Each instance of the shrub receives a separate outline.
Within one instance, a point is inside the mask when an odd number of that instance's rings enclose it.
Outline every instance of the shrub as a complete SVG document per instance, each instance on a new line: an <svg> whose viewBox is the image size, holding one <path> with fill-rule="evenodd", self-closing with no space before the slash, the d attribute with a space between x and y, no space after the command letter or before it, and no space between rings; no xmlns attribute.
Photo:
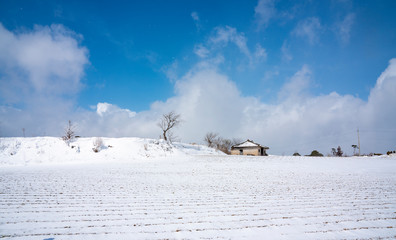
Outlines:
<svg viewBox="0 0 396 240"><path fill-rule="evenodd" d="M342 151L340 146L338 146L337 149L333 148L332 147L332 152L333 156L340 157L342 157L343 153L343 151Z"/></svg>
<svg viewBox="0 0 396 240"><path fill-rule="evenodd" d="M392 155L390 154L396 153L396 151L389 151L388 150L387 155Z"/></svg>
<svg viewBox="0 0 396 240"><path fill-rule="evenodd" d="M61 137L63 138L62 139L69 145L70 141L74 139L76 135L75 132L75 128L76 128L74 124L69 120L67 125L64 131L65 131L65 135Z"/></svg>
<svg viewBox="0 0 396 240"><path fill-rule="evenodd" d="M310 155L306 155L309 156L323 157L323 154L322 154L316 150L313 150Z"/></svg>

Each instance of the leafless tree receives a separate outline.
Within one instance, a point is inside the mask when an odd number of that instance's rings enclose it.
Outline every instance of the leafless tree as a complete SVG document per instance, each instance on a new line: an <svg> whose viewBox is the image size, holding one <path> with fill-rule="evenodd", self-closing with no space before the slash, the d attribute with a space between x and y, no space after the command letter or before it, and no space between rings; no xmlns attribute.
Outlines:
<svg viewBox="0 0 396 240"><path fill-rule="evenodd" d="M173 131L168 131L167 136L167 140L172 143L172 142L176 142L181 140L180 139L179 137L175 135Z"/></svg>
<svg viewBox="0 0 396 240"><path fill-rule="evenodd" d="M230 154L230 150L232 146L232 142L231 140L219 137L218 140L217 145L217 149L218 149L223 152L227 154Z"/></svg>
<svg viewBox="0 0 396 240"><path fill-rule="evenodd" d="M223 138L216 133L210 132L206 134L204 140L207 145L208 146L214 148L223 152L227 154L230 154L231 147L241 142L239 139L235 139L235 138L231 140L226 138Z"/></svg>
<svg viewBox="0 0 396 240"><path fill-rule="evenodd" d="M75 132L75 128L76 128L74 124L73 125L70 119L68 122L67 128L66 126L65 131L65 135L61 137L64 141L68 142L73 139L76 135Z"/></svg>
<svg viewBox="0 0 396 240"><path fill-rule="evenodd" d="M205 135L204 141L207 145L209 147L216 147L216 143L217 141L218 135L217 133L209 132Z"/></svg>
<svg viewBox="0 0 396 240"><path fill-rule="evenodd" d="M232 146L236 145L241 143L243 141L239 138L233 138L231 141Z"/></svg>
<svg viewBox="0 0 396 240"><path fill-rule="evenodd" d="M165 141L171 141L175 139L175 137L171 131L174 128L180 125L181 123L181 116L172 111L170 112L162 115L162 116L158 124L157 124L162 130L163 131L162 136Z"/></svg>

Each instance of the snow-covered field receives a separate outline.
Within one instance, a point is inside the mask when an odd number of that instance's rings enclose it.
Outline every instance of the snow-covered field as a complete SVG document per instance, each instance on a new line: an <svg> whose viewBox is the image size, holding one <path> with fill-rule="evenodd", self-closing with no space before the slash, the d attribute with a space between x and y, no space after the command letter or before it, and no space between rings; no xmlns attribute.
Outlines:
<svg viewBox="0 0 396 240"><path fill-rule="evenodd" d="M2 156L0 171L0 238L9 239L160 239L289 239L396 239L396 157L350 158L321 158L272 156L266 157L249 157L217 155L206 148L188 145L173 147L173 154L162 156L163 150L151 151L157 157L147 157L143 153L129 158L125 156L119 161L111 156L121 154L102 151L97 154L107 154L108 161L102 155L91 155L100 160L75 161L59 155L61 161L44 159L39 165L36 156L47 157L49 150L36 154L40 147L28 155L23 144L29 145L22 140L13 157ZM25 153L24 166L15 166L6 161L23 159L16 155ZM80 143L80 154L84 154L84 144ZM116 149L118 140L114 140L112 149ZM33 164L28 160L31 154L34 159ZM199 155L199 148L207 155ZM184 149L194 155L179 150Z"/></svg>

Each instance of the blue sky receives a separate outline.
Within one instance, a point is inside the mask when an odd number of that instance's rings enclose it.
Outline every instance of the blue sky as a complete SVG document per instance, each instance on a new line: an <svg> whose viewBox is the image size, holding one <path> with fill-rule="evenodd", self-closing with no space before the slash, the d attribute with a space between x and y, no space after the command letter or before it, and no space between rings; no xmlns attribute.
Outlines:
<svg viewBox="0 0 396 240"><path fill-rule="evenodd" d="M175 110L185 116L186 124L179 131L180 140L200 142L207 131L214 131L228 137L255 138L264 144L276 146L277 153L286 153L314 148L312 144L325 135L335 136L325 144L344 144L348 148L358 126L369 135L379 131L395 133L387 116L383 116L380 127L376 121L368 123L350 119L360 114L365 115L371 103L369 97L378 84L378 77L388 68L393 69L390 60L396 56L396 26L396 1L350 1L346 0L309 1L262 0L256 1L0 1L0 22L3 28L1 33L13 40L0 42L4 56L0 62L0 72L2 91L0 96L2 131L4 136L21 136L20 128L27 128L31 135L59 135L61 119L69 117L79 124L83 135L158 137L154 124L136 128L141 121L154 123L160 114L168 110ZM339 97L332 102L342 101L348 116L343 119L329 113L328 119L315 117L312 132L324 131L320 135L307 132L305 124L313 117L304 110L309 106L328 111L329 105L315 106L308 105L335 94ZM227 103L221 103L223 87L235 89L235 97L230 97L229 106L242 106L229 116L221 111L228 108ZM211 111L202 110L195 102L205 102L198 97L194 100L191 96L209 94L211 86L216 90L206 99L214 99L208 105L215 105ZM374 138L387 142L369 151L383 151L393 146L395 138L383 133ZM291 142L298 134L301 147L283 147L281 139L272 141L273 135L282 135ZM285 126L303 129L286 135L284 126L270 125L284 121ZM23 49L30 53L30 49L42 49L25 60ZM105 120L99 109L112 114ZM336 126L342 125L343 133L334 133ZM13 117L18 118L18 124L9 124ZM251 130L243 128L248 123L255 125ZM252 109L261 109L262 113L248 113ZM226 127L222 121L233 118ZM182 101L190 103L189 107L182 107ZM198 79L198 75L213 80ZM288 102L295 95L299 99ZM104 127L105 122L115 128ZM199 127L203 121L208 127ZM118 114L127 113L126 119ZM87 130L86 125L96 129ZM290 118L296 111L298 116ZM359 102L351 107L351 102ZM348 142L343 136L348 135Z"/></svg>

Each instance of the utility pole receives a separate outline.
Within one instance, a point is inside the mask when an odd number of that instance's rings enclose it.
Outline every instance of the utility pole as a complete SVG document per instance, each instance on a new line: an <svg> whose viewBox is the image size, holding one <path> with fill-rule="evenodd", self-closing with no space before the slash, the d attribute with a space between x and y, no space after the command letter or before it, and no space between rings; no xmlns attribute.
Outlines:
<svg viewBox="0 0 396 240"><path fill-rule="evenodd" d="M360 142L359 129L357 129L358 141L359 157L361 153L360 148Z"/></svg>

